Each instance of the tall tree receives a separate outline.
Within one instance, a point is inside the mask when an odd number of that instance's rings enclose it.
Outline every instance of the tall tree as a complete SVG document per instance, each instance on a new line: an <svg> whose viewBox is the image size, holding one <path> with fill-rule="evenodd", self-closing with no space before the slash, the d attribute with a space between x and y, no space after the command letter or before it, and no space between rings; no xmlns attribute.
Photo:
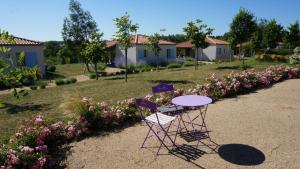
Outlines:
<svg viewBox="0 0 300 169"><path fill-rule="evenodd" d="M257 24L257 28L255 32L252 35L250 39L252 50L254 50L254 51L258 49L260 49L264 47L264 44L262 43L263 37L263 32L266 26L266 24L269 22L265 19L260 19Z"/></svg>
<svg viewBox="0 0 300 169"><path fill-rule="evenodd" d="M117 29L117 30L114 36L121 48L125 50L125 82L127 82L127 54L128 48L130 48L132 46L131 41L131 35L136 32L138 28L138 24L133 24L128 13L126 11L125 15L122 16L118 18L114 19Z"/></svg>
<svg viewBox="0 0 300 169"><path fill-rule="evenodd" d="M240 50L241 52L242 44L243 43L249 41L252 35L256 30L256 21L253 13L243 8L241 8L238 13L234 16L231 24L230 25L230 41L232 46L236 46L238 43L240 46Z"/></svg>
<svg viewBox="0 0 300 169"><path fill-rule="evenodd" d="M154 54L156 58L156 69L158 72L159 68L159 53L161 50L160 45L159 47L160 35L157 33L154 34L148 37L149 43L148 45L147 43L147 48L154 53Z"/></svg>
<svg viewBox="0 0 300 169"><path fill-rule="evenodd" d="M300 32L299 23L298 21L294 21L296 22L289 25L291 26L289 26L286 34L284 38L285 43L287 43L290 48L294 48L299 45L300 47Z"/></svg>
<svg viewBox="0 0 300 169"><path fill-rule="evenodd" d="M263 32L263 43L266 47L271 49L276 47L278 43L278 42L282 41L283 33L283 27L279 24L277 23L275 19L271 19L273 20L268 21Z"/></svg>
<svg viewBox="0 0 300 169"><path fill-rule="evenodd" d="M78 62L80 57L81 57L80 54L86 43L93 33L97 32L98 31L96 22L93 19L89 11L82 9L81 5L78 1L74 0L70 0L69 7L70 12L69 17L66 17L63 24L62 35L64 42L67 47L71 49L72 53L72 57L71 57L69 62L74 63ZM86 65L88 69L88 65L87 60L84 60L86 64Z"/></svg>
<svg viewBox="0 0 300 169"><path fill-rule="evenodd" d="M187 39L189 39L189 40L193 46L193 48L195 51L195 70L198 69L198 51L200 47L203 48L204 48L208 45L207 44L205 41L206 36L210 35L212 33L213 29L210 28L206 25L201 23L203 22L199 19L196 19L195 23L193 22L192 21L187 23L187 27L183 28L183 30L186 34Z"/></svg>
<svg viewBox="0 0 300 169"><path fill-rule="evenodd" d="M93 63L96 76L96 80L98 80L98 78L97 63L101 61L105 61L106 53L106 44L104 40L102 39L103 35L103 33L93 33L89 41L86 45L84 49L81 53L90 63Z"/></svg>

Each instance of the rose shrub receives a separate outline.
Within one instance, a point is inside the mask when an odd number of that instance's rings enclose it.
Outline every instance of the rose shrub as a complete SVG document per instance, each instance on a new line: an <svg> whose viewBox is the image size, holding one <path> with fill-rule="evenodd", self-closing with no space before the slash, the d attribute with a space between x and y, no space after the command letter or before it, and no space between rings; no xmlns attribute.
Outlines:
<svg viewBox="0 0 300 169"><path fill-rule="evenodd" d="M126 122L135 122L140 120L134 101L134 99L130 99L118 102L114 105L110 105L105 102L96 102L89 98L84 97L83 99L75 103L74 112L76 115L72 120L65 123L61 122L53 122L45 119L43 116L39 115L33 119L21 125L14 135L9 141L0 146L0 169L23 168L39 169L46 168L51 168L56 163L54 158L51 156L55 151L59 150L60 146L86 134L96 131L111 128L115 126L120 126ZM249 92L259 88L268 87L275 83L286 79L299 78L300 72L299 68L284 66L271 66L260 73L253 69L237 73L232 73L222 78L217 78L213 75L207 79L207 83L199 85L185 91L181 89L176 89L173 93L169 93L145 96L145 98L159 105L169 104L173 97L186 94L197 94L211 97L215 101L219 99Z"/></svg>

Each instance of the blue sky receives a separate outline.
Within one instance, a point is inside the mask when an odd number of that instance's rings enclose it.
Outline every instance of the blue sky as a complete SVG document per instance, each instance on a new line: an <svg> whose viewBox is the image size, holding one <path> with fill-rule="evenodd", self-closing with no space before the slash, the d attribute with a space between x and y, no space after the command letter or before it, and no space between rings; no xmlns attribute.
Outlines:
<svg viewBox="0 0 300 169"><path fill-rule="evenodd" d="M131 19L140 25L138 33L145 34L151 34L157 32L163 28L167 30L164 34L171 34L182 33L182 29L186 24L189 21L199 18L211 27L215 29L212 35L221 35L229 30L229 25L233 17L241 6L255 13L256 17L269 19L274 18L285 27L296 20L300 20L300 15L299 10L300 4L300 0L80 0L83 8L90 11L100 30L104 32L106 39L110 39L115 31L115 27L113 19L122 15L127 11L131 15ZM61 31L64 17L68 16L68 6L69 0L6 0L1 1L0 20L0 28L9 31L12 35L41 41L52 40L61 40Z"/></svg>

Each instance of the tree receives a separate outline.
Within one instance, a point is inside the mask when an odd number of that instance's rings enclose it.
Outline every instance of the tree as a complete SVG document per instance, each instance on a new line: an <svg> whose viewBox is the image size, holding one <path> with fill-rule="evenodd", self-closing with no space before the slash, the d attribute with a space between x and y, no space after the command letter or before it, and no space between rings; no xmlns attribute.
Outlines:
<svg viewBox="0 0 300 169"><path fill-rule="evenodd" d="M157 33L155 33L155 34L148 37L149 43L147 46L148 49L153 52L156 57L156 69L158 72L159 68L159 53L161 50L160 45L159 47L160 35Z"/></svg>
<svg viewBox="0 0 300 169"><path fill-rule="evenodd" d="M277 46L278 42L282 41L283 33L283 28L279 23L278 25L275 19L271 19L273 20L268 21L263 32L263 43L266 47L271 49L276 47Z"/></svg>
<svg viewBox="0 0 300 169"><path fill-rule="evenodd" d="M175 34L173 35L166 35L168 36L164 35L160 35L160 39L161 39L174 42L178 43L186 41L187 39L186 35L182 34Z"/></svg>
<svg viewBox="0 0 300 169"><path fill-rule="evenodd" d="M103 33L93 33L89 41L86 45L84 49L81 53L86 59L89 62L94 64L94 68L96 76L96 80L98 80L98 74L97 67L97 63L101 61L105 61L106 53L106 44L104 40L102 39L103 35Z"/></svg>
<svg viewBox="0 0 300 169"><path fill-rule="evenodd" d="M297 21L295 21L295 23L289 25L288 30L284 38L285 43L291 48L295 48L296 46L300 45L300 33L299 22Z"/></svg>
<svg viewBox="0 0 300 169"><path fill-rule="evenodd" d="M255 19L254 14L247 10L243 8L241 8L238 13L234 16L231 24L230 25L230 41L232 46L236 46L238 44L240 45L240 49L241 51L242 45L242 43L249 41L252 35L256 30L256 23ZM239 53L240 54L242 52L239 52Z"/></svg>
<svg viewBox="0 0 300 169"><path fill-rule="evenodd" d="M5 57L0 56L0 87L3 84L13 90L12 92L14 97L15 97L20 100L20 96L25 96L29 93L23 89L18 91L16 88L23 82L25 78L29 78L30 77L35 78L32 80L36 80L38 69L37 67L33 68L28 68L23 64L25 59L25 53L21 52L18 57L17 63L18 67L14 67L13 64L12 59L9 54L10 48L8 48L4 46L3 46L1 47L0 48L0 54L8 56L11 59L4 61L3 58ZM16 42L15 41L14 37L7 32L5 31L1 31L0 29L0 41L4 41L10 44L14 44ZM0 107L4 106L1 100L0 103Z"/></svg>
<svg viewBox="0 0 300 169"><path fill-rule="evenodd" d="M90 38L92 34L98 31L96 22L93 19L89 11L86 11L81 8L81 4L77 1L75 0L71 0L69 4L69 9L70 11L69 18L66 17L64 20L62 34L63 39L66 47L70 49L72 52L72 56L71 54L70 61L72 63L76 63L80 60L78 59L82 56L80 54L86 43ZM88 65L87 60L84 60L84 61L86 65L89 69Z"/></svg>
<svg viewBox="0 0 300 169"><path fill-rule="evenodd" d="M126 11L125 15L122 16L118 18L114 19L117 29L117 31L114 36L121 48L125 50L125 82L127 82L127 50L132 46L131 41L131 34L135 33L136 32L138 28L138 24L132 24L132 22L128 13Z"/></svg>
<svg viewBox="0 0 300 169"><path fill-rule="evenodd" d="M260 19L258 23L257 22L257 27L255 32L252 35L250 39L251 47L253 51L254 49L254 51L258 49L264 48L264 44L262 43L263 37L263 31L265 30L266 24L269 22L265 19Z"/></svg>
<svg viewBox="0 0 300 169"><path fill-rule="evenodd" d="M67 62L67 58L71 58L73 53L72 52L68 47L65 46L59 50L56 55L57 55L58 58L60 58L60 63L62 64L66 64Z"/></svg>
<svg viewBox="0 0 300 169"><path fill-rule="evenodd" d="M195 70L198 69L198 50L200 47L205 48L207 45L205 41L206 36L210 35L212 33L213 29L210 28L206 25L201 23L203 22L199 19L196 19L195 23L193 22L192 21L187 23L187 27L183 28L183 30L186 34L187 37L193 46L193 48L196 52L195 59Z"/></svg>
<svg viewBox="0 0 300 169"><path fill-rule="evenodd" d="M57 64L58 60L57 54L59 50L63 48L63 43L60 41L48 41L44 43L44 55L46 59L47 64Z"/></svg>

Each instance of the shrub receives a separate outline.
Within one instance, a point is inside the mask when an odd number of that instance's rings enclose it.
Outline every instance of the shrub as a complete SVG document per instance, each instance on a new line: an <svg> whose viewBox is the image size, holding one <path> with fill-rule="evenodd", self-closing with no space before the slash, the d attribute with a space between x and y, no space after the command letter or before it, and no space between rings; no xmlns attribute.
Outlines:
<svg viewBox="0 0 300 169"><path fill-rule="evenodd" d="M294 53L290 58L290 63L293 64L300 64L300 47L298 47L294 49Z"/></svg>
<svg viewBox="0 0 300 169"><path fill-rule="evenodd" d="M59 86L59 85L63 85L64 84L64 80L63 79L59 79L55 81L55 84Z"/></svg>
<svg viewBox="0 0 300 169"><path fill-rule="evenodd" d="M121 69L120 74L125 74L125 72L126 71L122 70Z"/></svg>
<svg viewBox="0 0 300 169"><path fill-rule="evenodd" d="M92 73L94 74L89 74L89 78L92 79L96 79L96 74Z"/></svg>
<svg viewBox="0 0 300 169"><path fill-rule="evenodd" d="M182 66L182 64L178 62L176 62L168 64L167 68L169 69L176 68L181 68Z"/></svg>
<svg viewBox="0 0 300 169"><path fill-rule="evenodd" d="M77 79L73 77L74 78L71 78L69 79L71 83L76 83L77 81Z"/></svg>
<svg viewBox="0 0 300 169"><path fill-rule="evenodd" d="M127 70L128 74L135 73L139 72L138 71L138 66L131 64L129 66L128 64Z"/></svg>
<svg viewBox="0 0 300 169"><path fill-rule="evenodd" d="M183 65L184 67L193 66L195 65L195 62L193 61L185 61Z"/></svg>
<svg viewBox="0 0 300 169"><path fill-rule="evenodd" d="M97 69L100 70L106 70L104 69L108 66L104 63L101 62L97 64Z"/></svg>
<svg viewBox="0 0 300 169"><path fill-rule="evenodd" d="M40 88L41 89L45 89L47 85L47 82L43 81L38 81L37 84Z"/></svg>
<svg viewBox="0 0 300 169"><path fill-rule="evenodd" d="M275 55L267 54L263 54L261 55L257 55L255 56L256 60L264 61L273 62L288 62L289 58L289 56L287 55Z"/></svg>
<svg viewBox="0 0 300 169"><path fill-rule="evenodd" d="M48 65L46 69L46 71L53 72L57 71L56 70L56 66L52 65Z"/></svg>
<svg viewBox="0 0 300 169"><path fill-rule="evenodd" d="M37 86L33 85L35 86L30 86L30 89L33 90L37 90Z"/></svg>
<svg viewBox="0 0 300 169"><path fill-rule="evenodd" d="M98 73L101 74L99 75L105 77L109 74L108 73L103 71L103 72Z"/></svg>
<svg viewBox="0 0 300 169"><path fill-rule="evenodd" d="M264 53L268 54L281 55L292 55L293 53L293 51L291 50L283 49L279 49L277 50L268 50Z"/></svg>
<svg viewBox="0 0 300 169"><path fill-rule="evenodd" d="M71 82L71 80L69 79L64 79L64 84L70 84Z"/></svg>

